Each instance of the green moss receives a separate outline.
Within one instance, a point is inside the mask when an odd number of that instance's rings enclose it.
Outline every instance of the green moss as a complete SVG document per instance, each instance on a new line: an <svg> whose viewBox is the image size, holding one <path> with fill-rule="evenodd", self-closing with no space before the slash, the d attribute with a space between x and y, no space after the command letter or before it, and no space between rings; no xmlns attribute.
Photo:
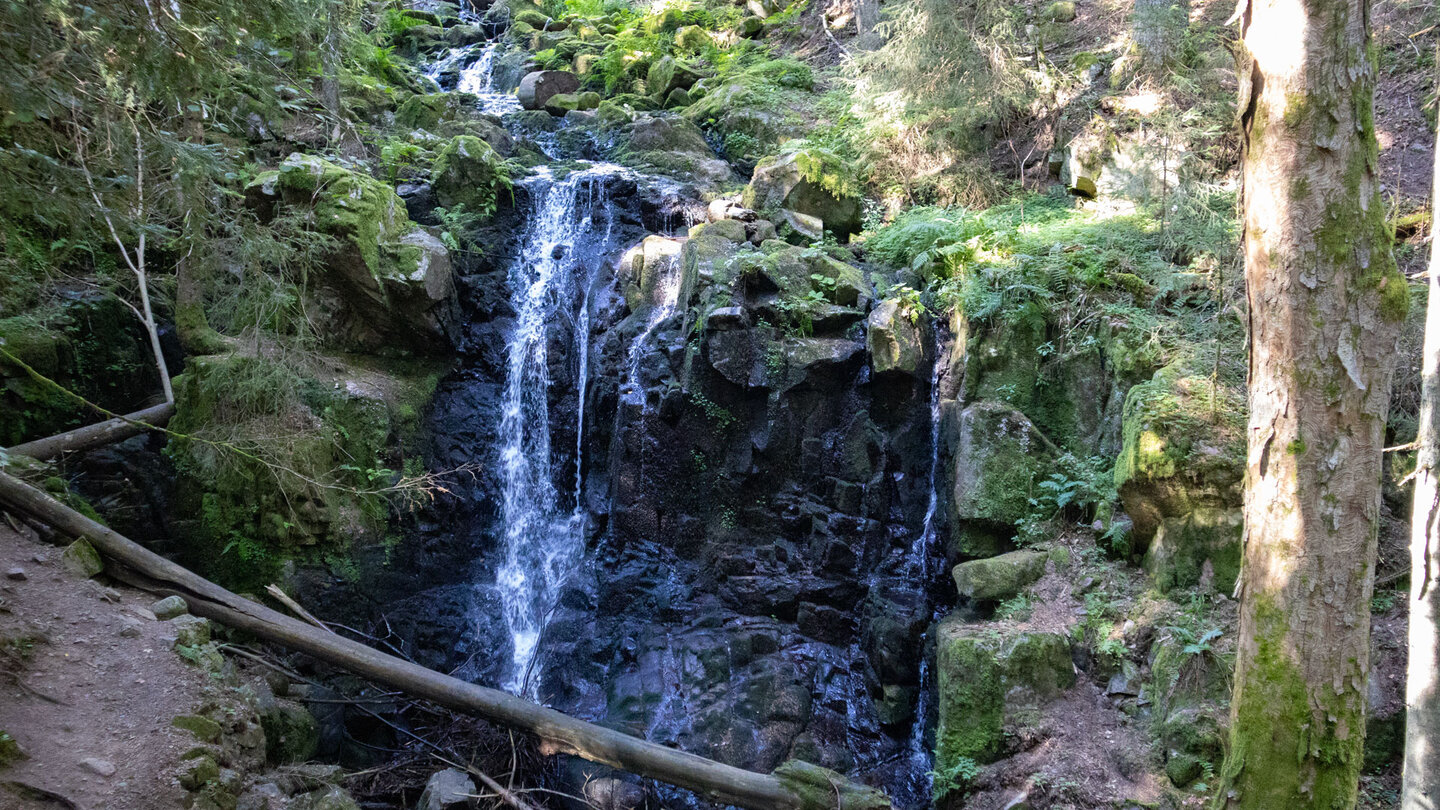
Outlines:
<svg viewBox="0 0 1440 810"><path fill-rule="evenodd" d="M310 206L315 227L339 239L360 258L372 276L378 279L405 274L406 267L382 260L382 246L396 241L410 229L410 224L403 204L392 188L374 179L316 157L297 155L290 156L280 167L275 183L287 203Z"/></svg>
<svg viewBox="0 0 1440 810"><path fill-rule="evenodd" d="M1249 594L1253 601L1255 653L1237 681L1230 744L1216 796L1238 795L1243 806L1260 808L1301 806L1329 810L1341 810L1355 806L1364 739L1363 680L1357 669L1359 695L1350 687L1337 692L1327 683L1312 686L1290 656L1291 617L1268 593Z"/></svg>

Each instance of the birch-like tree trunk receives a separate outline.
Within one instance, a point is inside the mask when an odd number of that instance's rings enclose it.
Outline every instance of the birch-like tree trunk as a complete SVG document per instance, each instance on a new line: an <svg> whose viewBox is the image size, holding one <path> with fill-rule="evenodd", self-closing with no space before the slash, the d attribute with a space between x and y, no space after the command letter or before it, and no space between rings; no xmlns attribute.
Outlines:
<svg viewBox="0 0 1440 810"><path fill-rule="evenodd" d="M1354 807L1362 761L1369 654L1369 613L1379 513L1381 451L1399 328L1408 308L1408 290L1394 263L1377 178L1378 151L1372 113L1375 69L1370 53L1370 0L1251 0L1242 17L1243 226L1251 340L1248 445L1240 623L1229 745L1216 806L1260 810Z"/></svg>
<svg viewBox="0 0 1440 810"><path fill-rule="evenodd" d="M1436 479L1440 464L1440 375L1440 245L1436 241L1432 214L1430 262L1428 269L1428 295L1422 367L1422 392L1417 435L1417 464L1415 472L1411 524L1411 561L1406 704L1406 731L1401 810L1435 810L1440 804L1440 636L1437 632L1437 622L1440 618L1440 560L1434 556L1440 552L1440 479ZM1432 202L1440 198L1440 138L1434 166Z"/></svg>

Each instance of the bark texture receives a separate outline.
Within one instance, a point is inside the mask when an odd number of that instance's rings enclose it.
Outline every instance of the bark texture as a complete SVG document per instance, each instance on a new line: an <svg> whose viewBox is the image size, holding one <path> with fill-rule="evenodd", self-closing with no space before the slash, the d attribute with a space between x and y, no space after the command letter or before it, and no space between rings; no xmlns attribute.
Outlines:
<svg viewBox="0 0 1440 810"><path fill-rule="evenodd" d="M1253 0L1243 14L1242 90L1244 243L1251 338L1248 451L1245 503L1246 538L1241 581L1241 623L1232 707L1231 740L1216 804L1225 808L1349 808L1355 803L1364 742L1369 620L1378 519L1381 452L1398 331L1408 306L1408 290L1394 263L1376 175L1377 148L1372 113L1374 78L1368 0Z"/></svg>
<svg viewBox="0 0 1440 810"><path fill-rule="evenodd" d="M1440 549L1440 479L1436 479L1440 464L1440 404L1440 245L1435 244L1433 228L1428 278L1428 295L1422 369L1422 394L1417 435L1417 464L1415 472L1411 526L1411 564L1406 701L1406 731L1401 810L1435 810L1440 801L1440 690L1440 635L1436 635L1440 614ZM1437 151L1433 181L1436 195L1440 195L1440 151Z"/></svg>
<svg viewBox="0 0 1440 810"><path fill-rule="evenodd" d="M89 425L67 432L13 446L7 449L8 453L28 456L41 461L48 460L70 452L87 450L125 440L158 426L164 426L175 413L174 403L166 403L120 417Z"/></svg>

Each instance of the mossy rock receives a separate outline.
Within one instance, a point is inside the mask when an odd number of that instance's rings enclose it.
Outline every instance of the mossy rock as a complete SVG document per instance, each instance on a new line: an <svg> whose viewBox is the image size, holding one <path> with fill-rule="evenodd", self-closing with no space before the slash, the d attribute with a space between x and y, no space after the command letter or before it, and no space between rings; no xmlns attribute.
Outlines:
<svg viewBox="0 0 1440 810"><path fill-rule="evenodd" d="M1075 684L1075 674L1066 637L1058 633L1032 632L999 633L984 625L970 625L953 615L942 620L937 630L937 690L939 705L935 769L942 772L953 768L964 757L980 763L992 762L1004 754L1005 728L1022 720L1022 714L1054 698Z"/></svg>
<svg viewBox="0 0 1440 810"><path fill-rule="evenodd" d="M425 352L449 349L458 312L448 250L439 240L410 221L404 205L392 187L370 177L313 156L291 154L274 173L262 173L244 189L247 203L265 218L272 215L280 204L308 210L312 227L333 239L333 246L324 256L325 273L318 279L312 277L314 304L311 321L324 326L321 338L343 349L370 351L404 349Z"/></svg>
<svg viewBox="0 0 1440 810"><path fill-rule="evenodd" d="M28 756L17 740L7 732L0 731L0 770L5 768Z"/></svg>
<svg viewBox="0 0 1440 810"><path fill-rule="evenodd" d="M131 310L118 298L108 293L74 293L61 300L43 318L20 316L0 319L0 348L19 360L18 364L0 353L0 446L8 446L51 435L98 420L96 413L54 386L33 378L19 363L23 363L68 390L113 411L127 413L140 409L151 395L160 391L159 376L146 332Z"/></svg>
<svg viewBox="0 0 1440 810"><path fill-rule="evenodd" d="M209 743L216 743L222 738L223 730L219 723L202 715L193 714L176 716L172 721L171 726L189 732L202 742Z"/></svg>
<svg viewBox="0 0 1440 810"><path fill-rule="evenodd" d="M278 765L297 763L311 759L316 753L319 743L319 728L315 717L301 705L290 701L278 700L261 708L260 721L265 733L267 762Z"/></svg>
<svg viewBox="0 0 1440 810"><path fill-rule="evenodd" d="M917 305L892 298L884 300L872 310L867 318L866 339L873 373L878 376L903 375L917 380L924 379L928 371L931 344L929 322Z"/></svg>
<svg viewBox="0 0 1440 810"><path fill-rule="evenodd" d="M104 564L99 554L86 539L80 538L68 545L62 553L61 558L62 564L68 572L77 577L86 578L94 577L103 572Z"/></svg>
<svg viewBox="0 0 1440 810"><path fill-rule="evenodd" d="M1245 460L1243 392L1213 387L1210 377L1189 373L1181 365L1163 368L1149 381L1132 387L1125 400L1121 451L1115 464L1115 483L1124 507L1134 522L1134 551L1150 553L1146 567L1157 586L1168 587L1195 585L1207 558L1215 570L1217 587L1232 587L1239 563L1239 516ZM1305 451L1301 446L1282 451Z"/></svg>
<svg viewBox="0 0 1440 810"><path fill-rule="evenodd" d="M742 205L772 215L784 209L820 219L825 229L843 240L860 230L861 202L852 169L829 153L814 149L791 151L766 159L757 164L742 197Z"/></svg>
<svg viewBox="0 0 1440 810"><path fill-rule="evenodd" d="M648 93L658 99L664 99L675 89L687 90L706 75L705 74L667 55L656 61L651 65L646 77L646 88Z"/></svg>
<svg viewBox="0 0 1440 810"><path fill-rule="evenodd" d="M1015 596L1043 576L1049 556L1045 552L1029 550L1020 550L990 558L969 561L956 565L951 572L960 596L971 601L990 602L1005 600Z"/></svg>
<svg viewBox="0 0 1440 810"><path fill-rule="evenodd" d="M948 505L951 530L949 550L950 557L993 556L1002 544L1013 537L1016 525L1029 515L1031 498L1039 481L1047 476L1056 458L1050 445L1024 414L1002 402L982 401L969 405L957 413L952 405L942 428L951 461L948 478L952 496Z"/></svg>
<svg viewBox="0 0 1440 810"><path fill-rule="evenodd" d="M482 217L488 216L496 207L500 194L510 188L510 179L502 159L488 143L470 134L453 137L439 149L431 171L431 185L439 204L449 209L462 204L470 214Z"/></svg>

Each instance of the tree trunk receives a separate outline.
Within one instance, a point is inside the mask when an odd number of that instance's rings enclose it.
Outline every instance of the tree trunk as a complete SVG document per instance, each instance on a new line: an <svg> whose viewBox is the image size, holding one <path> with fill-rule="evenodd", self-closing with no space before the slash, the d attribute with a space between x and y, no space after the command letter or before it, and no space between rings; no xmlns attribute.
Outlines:
<svg viewBox="0 0 1440 810"><path fill-rule="evenodd" d="M1415 472L1411 524L1411 563L1406 701L1407 707L1401 810L1435 810L1440 804L1440 692L1440 634L1436 633L1440 615L1440 560L1432 559L1440 549L1440 478L1440 383L1440 244L1436 243L1432 216L1427 306L1422 371L1422 392L1417 434L1417 463ZM1440 137L1438 136L1433 178L1432 207L1440 195Z"/></svg>
<svg viewBox="0 0 1440 810"><path fill-rule="evenodd" d="M458 711L470 713L539 737L546 753L566 753L683 787L709 800L757 810L890 810L889 800L881 791L852 782L836 772L798 761L787 762L770 775L751 772L576 719L511 694L473 684L425 668L291 618L229 592L90 519L10 475L0 472L0 504L38 519L66 535L84 538L110 562L123 566L137 583L148 590L182 596L193 613L303 652L374 681Z"/></svg>
<svg viewBox="0 0 1440 810"><path fill-rule="evenodd" d="M130 438L156 426L164 426L175 413L174 403L166 403L120 417L89 425L67 432L13 446L6 449L7 453L27 456L41 461L53 458L68 452L88 450Z"/></svg>
<svg viewBox="0 0 1440 810"><path fill-rule="evenodd" d="M1368 0L1253 0L1244 14L1241 106L1245 140L1243 167L1244 242L1251 337L1248 450L1239 637L1230 738L1216 806L1228 808L1347 808L1355 804L1363 748L1369 653L1369 602L1373 588L1381 454L1399 326L1409 305L1406 283L1395 267L1377 182Z"/></svg>

